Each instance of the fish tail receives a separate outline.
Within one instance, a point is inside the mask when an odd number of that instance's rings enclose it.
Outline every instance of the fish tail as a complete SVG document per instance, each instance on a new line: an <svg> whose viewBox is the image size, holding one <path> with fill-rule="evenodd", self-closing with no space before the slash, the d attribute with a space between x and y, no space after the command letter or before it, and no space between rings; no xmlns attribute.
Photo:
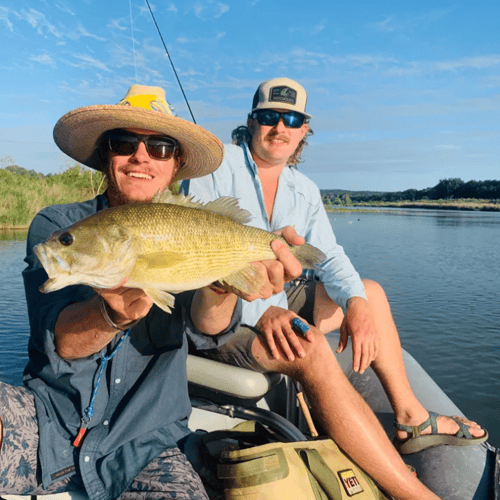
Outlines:
<svg viewBox="0 0 500 500"><path fill-rule="evenodd" d="M326 255L320 250L312 245L306 243L299 246L295 246L290 249L292 253L299 261L304 268L309 269L314 269L318 267L316 266L326 259Z"/></svg>

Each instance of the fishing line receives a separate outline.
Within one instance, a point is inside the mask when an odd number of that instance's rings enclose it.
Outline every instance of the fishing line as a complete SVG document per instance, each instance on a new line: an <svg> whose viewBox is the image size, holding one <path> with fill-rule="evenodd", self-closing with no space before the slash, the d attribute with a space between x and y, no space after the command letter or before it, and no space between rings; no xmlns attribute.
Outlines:
<svg viewBox="0 0 500 500"><path fill-rule="evenodd" d="M145 1L148 7L157 30L162 42L167 55L171 64L174 73L186 103L193 121L196 125L196 121L193 114L187 98L179 78L176 71L175 67L171 58L156 20L148 0Z"/></svg>
<svg viewBox="0 0 500 500"><path fill-rule="evenodd" d="M135 72L135 79L136 83L138 83L137 70L136 55L135 42L134 29L132 11L132 0L129 0L130 17L131 27L132 37L133 49L133 53Z"/></svg>

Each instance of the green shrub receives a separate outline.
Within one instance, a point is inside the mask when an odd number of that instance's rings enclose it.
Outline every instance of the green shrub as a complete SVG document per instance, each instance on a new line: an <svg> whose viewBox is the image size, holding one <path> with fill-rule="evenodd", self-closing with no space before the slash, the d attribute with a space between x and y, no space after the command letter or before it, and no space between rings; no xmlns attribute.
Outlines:
<svg viewBox="0 0 500 500"><path fill-rule="evenodd" d="M59 174L52 174L45 176L43 174L33 175L32 171L27 171L19 167L15 169L0 169L0 227L27 227L37 212L48 205L68 203L90 199L103 192L106 188L102 173L76 165Z"/></svg>

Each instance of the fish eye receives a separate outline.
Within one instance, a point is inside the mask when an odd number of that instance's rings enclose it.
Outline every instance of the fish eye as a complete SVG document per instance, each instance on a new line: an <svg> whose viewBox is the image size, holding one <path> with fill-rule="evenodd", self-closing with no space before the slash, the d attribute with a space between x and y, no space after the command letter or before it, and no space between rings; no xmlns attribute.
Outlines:
<svg viewBox="0 0 500 500"><path fill-rule="evenodd" d="M60 243L65 246L69 246L73 243L74 239L72 234L68 232L64 232L59 238Z"/></svg>

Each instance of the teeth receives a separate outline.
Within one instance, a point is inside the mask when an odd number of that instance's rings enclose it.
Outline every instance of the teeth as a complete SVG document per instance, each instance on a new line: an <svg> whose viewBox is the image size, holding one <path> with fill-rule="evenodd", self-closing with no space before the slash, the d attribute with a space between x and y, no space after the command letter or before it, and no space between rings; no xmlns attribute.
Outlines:
<svg viewBox="0 0 500 500"><path fill-rule="evenodd" d="M152 176L143 173L133 172L129 172L128 171L127 176L137 178L152 180Z"/></svg>

